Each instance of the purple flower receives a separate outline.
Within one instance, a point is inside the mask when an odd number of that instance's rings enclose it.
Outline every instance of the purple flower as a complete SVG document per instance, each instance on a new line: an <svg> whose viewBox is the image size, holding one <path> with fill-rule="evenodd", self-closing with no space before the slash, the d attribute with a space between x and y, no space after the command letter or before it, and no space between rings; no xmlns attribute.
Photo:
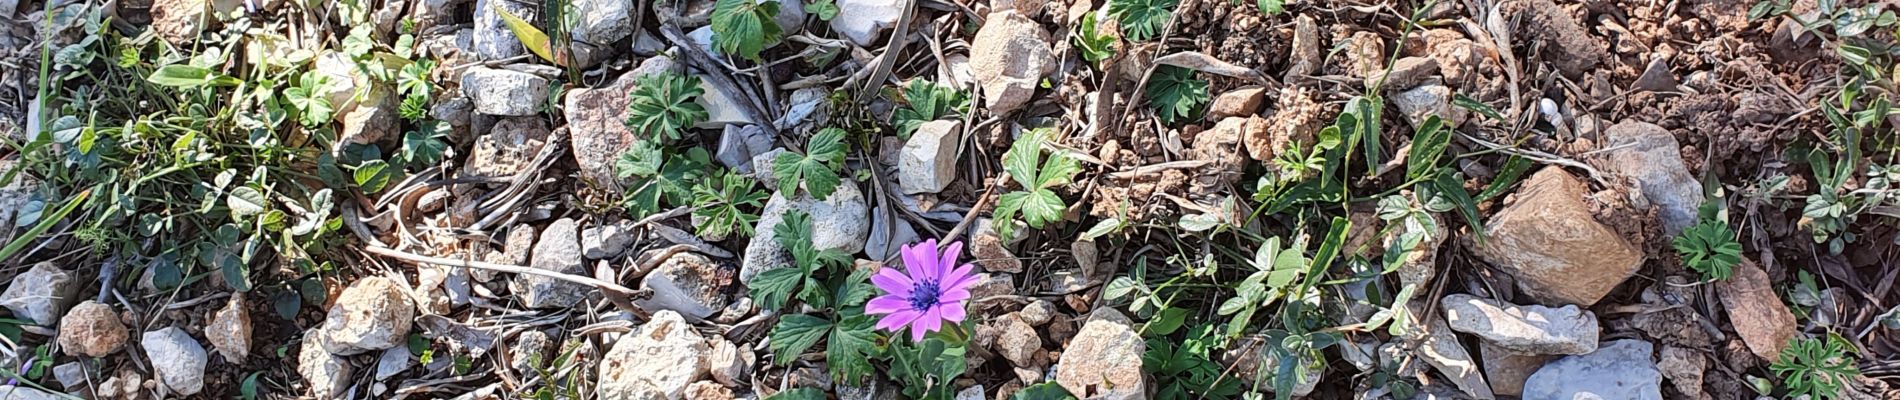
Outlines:
<svg viewBox="0 0 1900 400"><path fill-rule="evenodd" d="M975 283L974 266L970 264L955 265L963 243L951 242L944 253L938 253L936 240L932 239L900 249L906 273L890 267L884 268L872 277L872 283L887 294L869 300L865 310L866 314L887 314L877 324L877 328L896 332L900 327L909 326L913 342L921 341L926 333L942 329L945 321L956 323L965 320L966 312L962 302L972 296L968 289Z"/></svg>

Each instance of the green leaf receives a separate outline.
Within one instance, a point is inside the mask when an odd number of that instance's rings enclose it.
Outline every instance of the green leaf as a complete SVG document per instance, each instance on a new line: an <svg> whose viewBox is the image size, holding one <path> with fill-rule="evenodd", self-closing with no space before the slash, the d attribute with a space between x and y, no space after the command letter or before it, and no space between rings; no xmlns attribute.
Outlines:
<svg viewBox="0 0 1900 400"><path fill-rule="evenodd" d="M507 27L513 32L520 43L531 52L544 60L560 65L566 65L565 60L558 59L553 50L551 41L546 33L529 22L513 14L503 7L496 3L489 3L493 10L502 17Z"/></svg>
<svg viewBox="0 0 1900 400"><path fill-rule="evenodd" d="M413 166L423 166L436 164L440 162L443 156L447 152L448 144L440 138L446 138L452 129L449 124L439 121L429 121L420 125L418 130L406 132L403 139L403 157Z"/></svg>
<svg viewBox="0 0 1900 400"><path fill-rule="evenodd" d="M765 400L826 400L827 396L823 390L817 388L807 387L800 387L792 389L781 391L765 398Z"/></svg>
<svg viewBox="0 0 1900 400"><path fill-rule="evenodd" d="M185 88L206 86L227 87L240 85L244 82L236 78L217 73L206 68L188 65L173 64L160 67L147 77L147 81L158 85Z"/></svg>
<svg viewBox="0 0 1900 400"><path fill-rule="evenodd" d="M1474 202L1484 202L1501 195L1517 182L1531 167L1531 161L1520 156L1513 155L1505 164L1484 191L1474 198Z"/></svg>
<svg viewBox="0 0 1900 400"><path fill-rule="evenodd" d="M1180 122L1186 122L1199 119L1204 105L1212 99L1208 91L1208 82L1196 79L1194 70L1176 66L1164 65L1156 68L1144 92L1151 108L1155 110L1156 116L1162 123L1171 125Z"/></svg>
<svg viewBox="0 0 1900 400"><path fill-rule="evenodd" d="M1090 241L1106 235L1120 231L1123 226L1123 221L1119 218L1108 218L1097 222L1096 224L1081 234L1079 240Z"/></svg>
<svg viewBox="0 0 1900 400"><path fill-rule="evenodd" d="M1113 56L1115 52L1115 45L1118 39L1113 35L1107 34L1100 29L1095 12L1086 13L1076 28L1076 48L1080 50L1081 56L1090 63L1100 67L1102 62Z"/></svg>
<svg viewBox="0 0 1900 400"><path fill-rule="evenodd" d="M804 6L805 12L816 16L823 21L832 21L840 11L833 0L816 0Z"/></svg>
<svg viewBox="0 0 1900 400"><path fill-rule="evenodd" d="M751 296L758 301L762 309L775 311L781 309L789 300L793 292L805 278L803 271L797 268L781 267L765 271L756 276L749 284Z"/></svg>
<svg viewBox="0 0 1900 400"><path fill-rule="evenodd" d="M1170 307L1164 309L1158 313L1154 319L1150 320L1144 329L1147 336L1152 337L1159 337L1171 334L1180 328L1185 321L1185 318L1190 314L1190 310L1184 308Z"/></svg>
<svg viewBox="0 0 1900 400"><path fill-rule="evenodd" d="M1353 98L1346 106L1357 122L1356 128L1353 135L1363 145L1369 173L1376 173L1383 161L1383 152L1381 119L1380 115L1383 103L1382 98L1374 95Z"/></svg>
<svg viewBox="0 0 1900 400"><path fill-rule="evenodd" d="M1040 145L1046 138L1044 130L1037 129L1030 131L1018 138L1004 155L1004 168L1013 180L1026 188L1034 187L1038 180L1038 174L1040 155Z"/></svg>
<svg viewBox="0 0 1900 400"><path fill-rule="evenodd" d="M655 140L680 140L686 128L708 119L709 114L701 104L694 100L704 95L704 91L697 76L674 73L665 73L638 77L636 87L629 95L629 101L626 112L626 126L637 135Z"/></svg>
<svg viewBox="0 0 1900 400"><path fill-rule="evenodd" d="M1502 121L1505 118L1492 107L1477 100L1460 93L1454 95L1453 104L1457 106L1478 113L1493 120Z"/></svg>
<svg viewBox="0 0 1900 400"><path fill-rule="evenodd" d="M829 320L805 314L793 314L782 317L769 334L770 342L770 348L778 365L787 365L822 340L831 329L833 324Z"/></svg>
<svg viewBox="0 0 1900 400"><path fill-rule="evenodd" d="M806 190L815 198L821 199L828 198L842 181L835 168L842 163L845 151L843 140L846 131L836 128L826 128L815 135L808 143L807 154L802 155L790 152L781 153L774 162L773 169L774 176L779 182L780 191L798 187L799 182L804 182Z"/></svg>
<svg viewBox="0 0 1900 400"><path fill-rule="evenodd" d="M1105 286L1104 295L1104 299L1111 300L1119 299L1128 295L1134 291L1139 285L1133 278L1126 276L1118 276Z"/></svg>
<svg viewBox="0 0 1900 400"><path fill-rule="evenodd" d="M1257 0L1257 6L1261 12L1270 16L1278 15L1284 12L1284 0Z"/></svg>
<svg viewBox="0 0 1900 400"><path fill-rule="evenodd" d="M1700 273L1710 280L1724 280L1733 275L1733 267L1740 263L1742 247L1734 238L1734 232L1724 223L1718 220L1706 219L1686 229L1672 242L1672 246L1683 258L1683 263L1691 269Z"/></svg>
<svg viewBox="0 0 1900 400"><path fill-rule="evenodd" d="M858 385L875 372L869 360L878 353L877 347L878 337L875 328L875 318L868 315L857 315L843 318L832 330L829 337L826 352L826 360L834 379L854 385Z"/></svg>
<svg viewBox="0 0 1900 400"><path fill-rule="evenodd" d="M927 122L939 119L958 115L967 111L969 104L968 96L952 87L940 85L921 79L913 79L903 93L909 105L893 112L892 121L900 139L907 139L918 127Z"/></svg>
<svg viewBox="0 0 1900 400"><path fill-rule="evenodd" d="M717 0L711 19L711 26L714 33L714 44L717 49L726 54L740 56L756 62L760 60L760 54L767 45L778 43L781 30L773 18L779 13L780 4L777 0L758 2L751 0Z"/></svg>
<svg viewBox="0 0 1900 400"><path fill-rule="evenodd" d="M387 186L394 172L389 171L387 163L382 160L371 160L358 167L353 174L355 183L367 193L376 193L381 191Z"/></svg>
<svg viewBox="0 0 1900 400"><path fill-rule="evenodd" d="M1407 180L1415 179L1435 170L1438 162L1443 156L1450 141L1450 131L1443 128L1443 121L1435 115L1428 117L1416 131L1407 160Z"/></svg>
<svg viewBox="0 0 1900 400"><path fill-rule="evenodd" d="M1028 386L1017 392L1011 396L1011 400L1076 400L1076 397L1059 384L1055 382L1044 382L1037 384Z"/></svg>
<svg viewBox="0 0 1900 400"><path fill-rule="evenodd" d="M1457 208L1460 214L1465 218L1466 222L1471 228L1480 243L1485 240L1484 231L1484 226L1481 221L1481 216L1474 201L1463 187L1463 176L1449 167L1442 167L1439 172L1434 185L1438 192L1448 197Z"/></svg>
<svg viewBox="0 0 1900 400"><path fill-rule="evenodd" d="M1062 199L1050 189L1038 189L1033 192L1025 193L1027 196L1019 197L1025 222L1030 226L1036 228L1041 228L1051 223L1061 220L1064 212L1065 206ZM1012 192L1008 194L1024 193L1025 192Z"/></svg>
<svg viewBox="0 0 1900 400"><path fill-rule="evenodd" d="M231 191L227 198L226 205L232 212L234 216L243 217L260 214L266 211L269 204L264 195L251 187L245 186L240 186Z"/></svg>
<svg viewBox="0 0 1900 400"><path fill-rule="evenodd" d="M1178 5L1178 0L1110 0L1108 8L1109 14L1117 19L1125 37L1132 41L1145 41L1159 36L1172 15L1172 10Z"/></svg>

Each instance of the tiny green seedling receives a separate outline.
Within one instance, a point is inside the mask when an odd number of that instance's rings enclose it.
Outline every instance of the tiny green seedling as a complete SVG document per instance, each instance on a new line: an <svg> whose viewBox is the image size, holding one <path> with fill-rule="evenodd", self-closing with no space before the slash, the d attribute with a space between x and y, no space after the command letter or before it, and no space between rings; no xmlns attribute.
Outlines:
<svg viewBox="0 0 1900 400"><path fill-rule="evenodd" d="M1009 192L1001 196L993 216L1002 223L996 225L998 234L1004 237L1011 237L1015 218L1019 212L1030 227L1041 228L1048 224L1061 219L1064 211L1067 207L1063 199L1054 192L1053 188L1068 184L1081 169L1078 161L1064 152L1055 152L1045 159L1041 155L1041 144L1049 139L1047 129L1035 129L1018 138L1004 156L1004 169L1012 179L1023 186L1023 190Z"/></svg>
<svg viewBox="0 0 1900 400"><path fill-rule="evenodd" d="M1208 82L1194 78L1195 70L1174 66L1160 66L1155 71L1145 90L1149 106L1154 109L1157 117L1163 124L1172 124L1199 119L1205 104L1211 101Z"/></svg>
<svg viewBox="0 0 1900 400"><path fill-rule="evenodd" d="M841 169L847 146L844 141L845 131L838 128L826 128L815 134L807 144L806 153L800 154L788 151L779 155L772 166L774 178L778 180L778 188L783 191L795 190L803 181L804 187L813 198L822 199L828 198L843 181L837 171Z"/></svg>
<svg viewBox="0 0 1900 400"><path fill-rule="evenodd" d="M635 90L629 94L629 102L626 112L626 126L635 133L651 140L679 140L687 128L708 118L708 112L693 99L705 94L698 77L675 73L664 73L639 77Z"/></svg>
<svg viewBox="0 0 1900 400"><path fill-rule="evenodd" d="M1178 0L1110 0L1107 11L1116 18L1122 28L1124 36L1131 41L1145 41L1159 36L1165 28L1172 15L1172 11L1178 4Z"/></svg>
<svg viewBox="0 0 1900 400"><path fill-rule="evenodd" d="M1790 396L1811 396L1818 399L1833 399L1842 397L1842 391L1860 372L1849 355L1851 345L1841 336L1830 332L1826 338L1793 338L1769 369L1782 378Z"/></svg>
<svg viewBox="0 0 1900 400"><path fill-rule="evenodd" d="M774 19L780 11L780 2L776 0L757 2L753 0L717 0L711 19L711 26L714 33L714 44L717 49L726 54L739 56L756 62L760 60L760 54L766 47L779 41L782 31Z"/></svg>

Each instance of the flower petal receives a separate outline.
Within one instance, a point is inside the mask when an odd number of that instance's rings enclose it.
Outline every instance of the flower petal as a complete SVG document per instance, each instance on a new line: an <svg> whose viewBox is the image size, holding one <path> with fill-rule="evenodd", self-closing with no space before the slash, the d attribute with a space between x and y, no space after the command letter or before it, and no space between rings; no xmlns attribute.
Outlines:
<svg viewBox="0 0 1900 400"><path fill-rule="evenodd" d="M941 307L932 307L928 310L923 312L911 325L912 332L914 341L921 341L925 333L932 332L939 330L942 324Z"/></svg>
<svg viewBox="0 0 1900 400"><path fill-rule="evenodd" d="M921 315L921 312L914 310L903 310L891 314L884 317L877 323L876 328L895 332L897 329L914 321Z"/></svg>
<svg viewBox="0 0 1900 400"><path fill-rule="evenodd" d="M907 274L913 281L924 280L929 280L935 276L926 274L926 268L934 262L934 248L930 241L923 243L915 244L900 250Z"/></svg>
<svg viewBox="0 0 1900 400"><path fill-rule="evenodd" d="M871 279L875 286L890 294L906 297L910 295L914 285L914 281L895 268L885 267L875 274Z"/></svg>
<svg viewBox="0 0 1900 400"><path fill-rule="evenodd" d="M947 303L960 302L969 299L972 295L970 291L961 289L945 291L938 298L939 303Z"/></svg>
<svg viewBox="0 0 1900 400"><path fill-rule="evenodd" d="M961 322L967 317L964 306L959 302L944 302L941 307L941 318L947 321L956 322Z"/></svg>
<svg viewBox="0 0 1900 400"><path fill-rule="evenodd" d="M911 305L907 298L896 295L887 295L877 297L866 303L864 312L867 314L889 314L905 310L910 309Z"/></svg>
<svg viewBox="0 0 1900 400"><path fill-rule="evenodd" d="M975 266L972 264L966 264L946 274L940 284L941 290L949 290L957 288L960 285L967 286L975 282L973 274Z"/></svg>
<svg viewBox="0 0 1900 400"><path fill-rule="evenodd" d="M940 282L950 282L950 280L945 279L953 266L957 265L957 260L964 244L961 241L950 242L944 252L939 255L940 259L938 265L940 269L937 276Z"/></svg>

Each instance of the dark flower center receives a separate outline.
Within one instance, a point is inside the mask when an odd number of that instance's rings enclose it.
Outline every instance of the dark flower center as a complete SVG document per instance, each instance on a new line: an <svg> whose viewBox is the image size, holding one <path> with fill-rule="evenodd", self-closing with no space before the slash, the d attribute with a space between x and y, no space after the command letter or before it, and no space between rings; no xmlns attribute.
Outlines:
<svg viewBox="0 0 1900 400"><path fill-rule="evenodd" d="M913 287L912 291L912 295L909 300L912 309L919 310L926 310L930 307L938 304L938 299L941 294L939 283L935 281L917 281Z"/></svg>

